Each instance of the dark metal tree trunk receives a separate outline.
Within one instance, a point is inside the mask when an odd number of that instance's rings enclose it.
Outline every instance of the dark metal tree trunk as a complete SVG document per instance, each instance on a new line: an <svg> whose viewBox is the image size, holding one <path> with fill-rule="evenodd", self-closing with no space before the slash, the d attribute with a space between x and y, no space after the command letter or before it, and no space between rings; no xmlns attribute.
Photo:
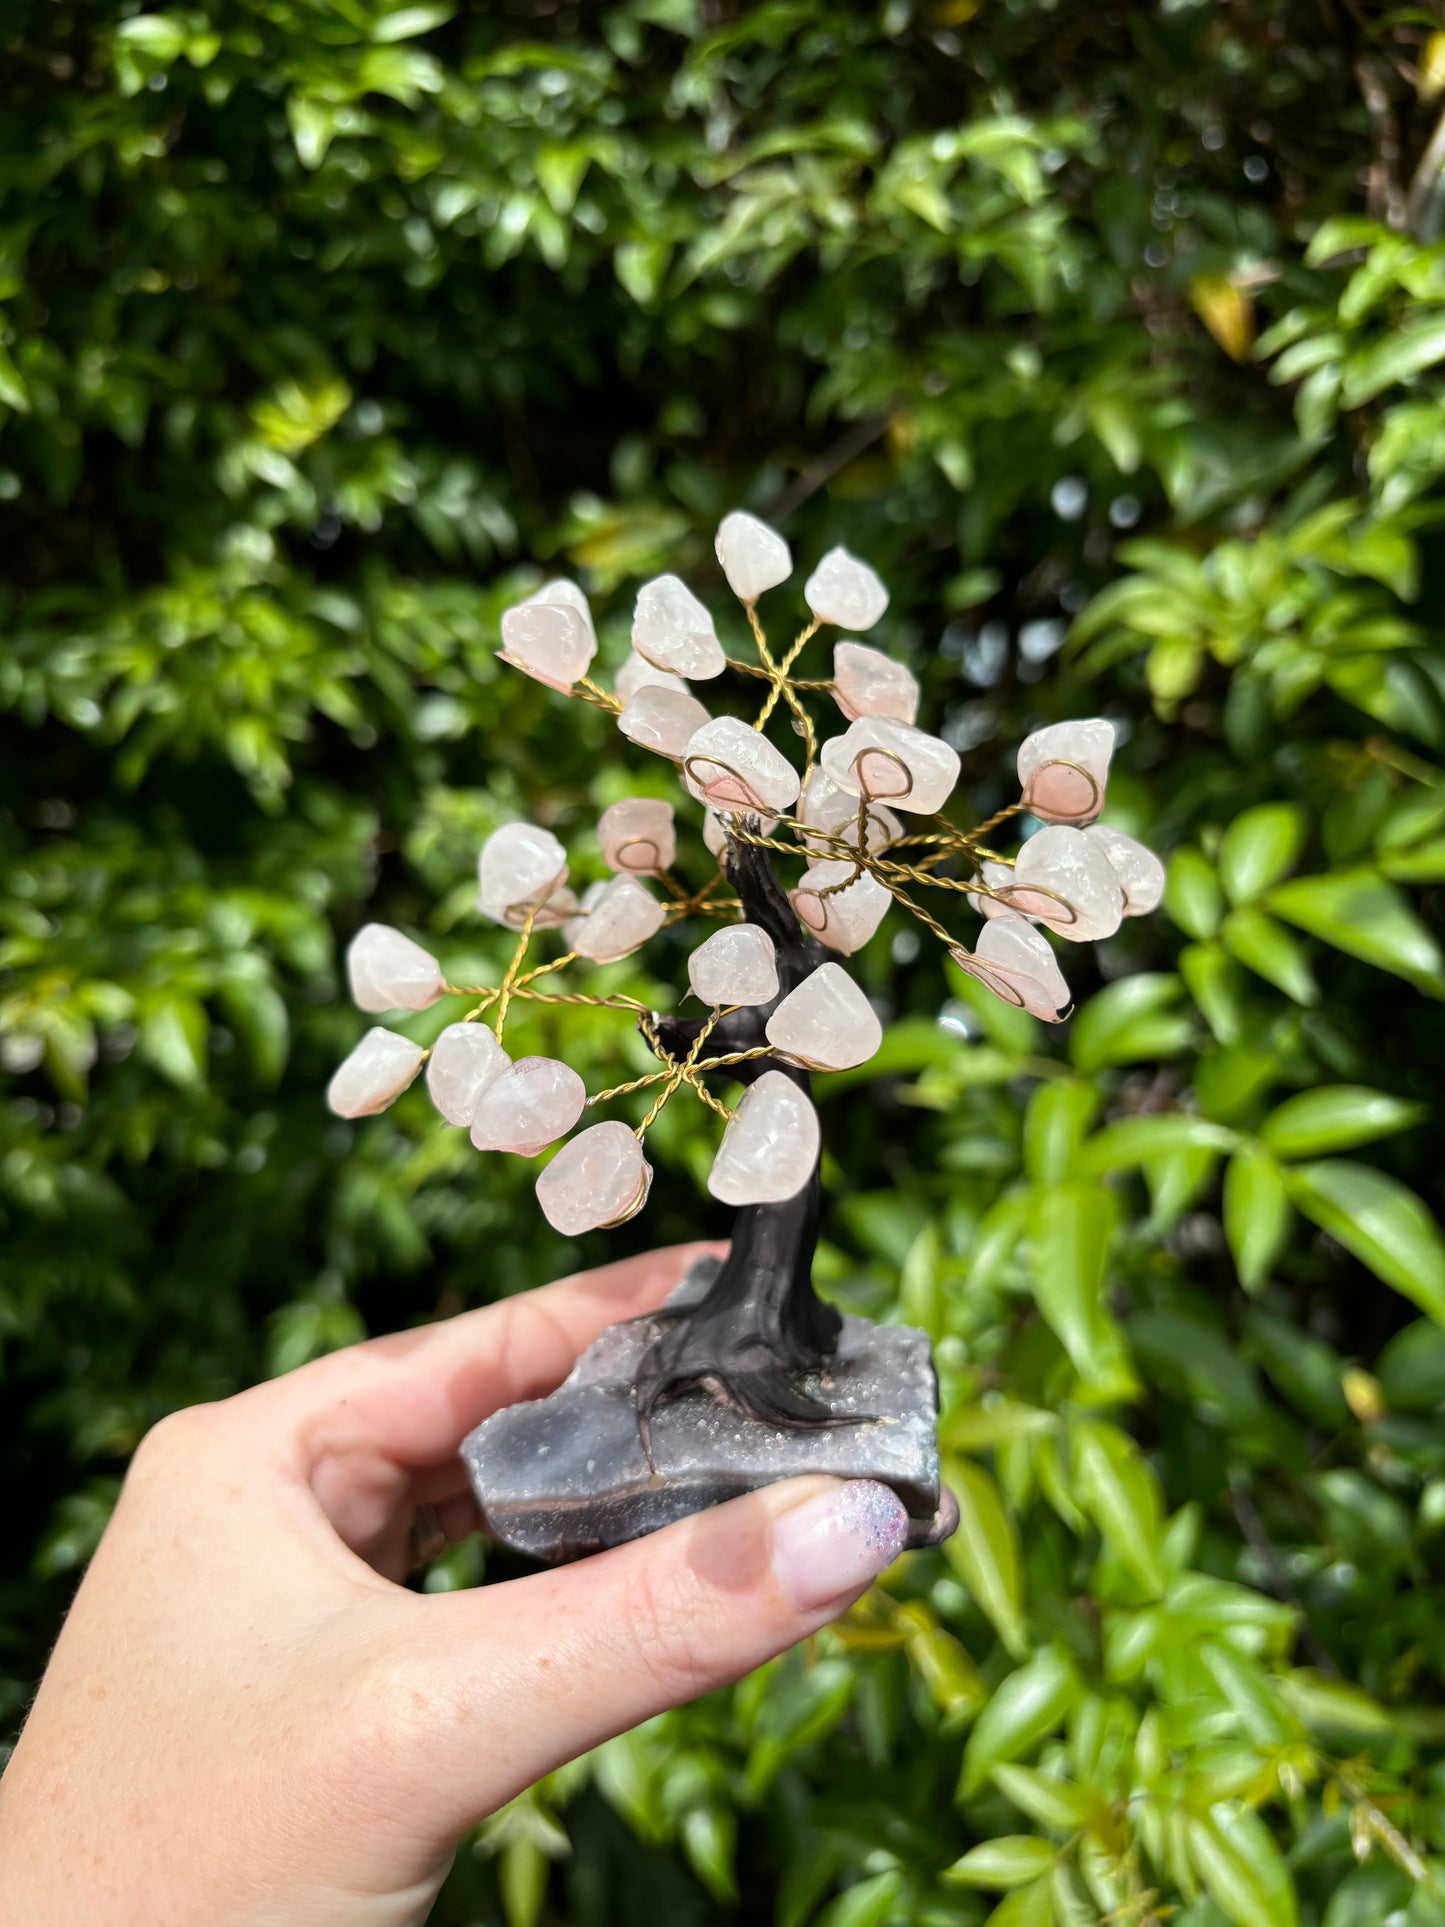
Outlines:
<svg viewBox="0 0 1445 1927"><path fill-rule="evenodd" d="M817 1165L801 1191L784 1203L742 1206L734 1220L730 1253L702 1301L670 1318L644 1361L637 1387L639 1417L646 1437L647 1416L659 1400L703 1384L752 1417L795 1426L837 1423L829 1411L797 1386L796 1374L819 1368L833 1354L840 1326L839 1314L816 1297L810 1277L819 1221L820 1183ZM749 921L769 933L777 953L781 994L771 1004L734 1011L717 1025L704 1048L709 1056L763 1046L766 1023L777 1003L828 959L822 948L802 930L764 848L729 842L726 868ZM677 1059L686 1055L705 1020L658 1017L654 1027L663 1046ZM767 1071L780 1071L807 1091L808 1073L770 1057L736 1066L736 1079L746 1085Z"/></svg>

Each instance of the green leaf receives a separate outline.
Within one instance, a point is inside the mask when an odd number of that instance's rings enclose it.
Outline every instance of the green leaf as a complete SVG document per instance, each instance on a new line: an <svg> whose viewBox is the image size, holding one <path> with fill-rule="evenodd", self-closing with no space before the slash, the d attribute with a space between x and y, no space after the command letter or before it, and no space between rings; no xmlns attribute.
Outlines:
<svg viewBox="0 0 1445 1927"><path fill-rule="evenodd" d="M1238 965L1218 941L1188 945L1178 958L1180 973L1216 1040L1226 1045L1236 1042L1243 1032L1245 1017L1243 989L1247 981Z"/></svg>
<svg viewBox="0 0 1445 1927"><path fill-rule="evenodd" d="M1224 913L1224 897L1216 871L1202 852L1192 848L1175 850L1169 861L1163 903L1164 909L1181 930L1196 940L1205 941L1216 935Z"/></svg>
<svg viewBox="0 0 1445 1927"><path fill-rule="evenodd" d="M1099 1094L1092 1084L1075 1079L1061 1079L1040 1083L1029 1103L1024 1122L1024 1162L1027 1173L1034 1181L1047 1184L1062 1181L1070 1176L1075 1157L1099 1103Z"/></svg>
<svg viewBox="0 0 1445 1927"><path fill-rule="evenodd" d="M1380 1171L1345 1160L1328 1160L1292 1168L1288 1174L1290 1196L1299 1209L1378 1276L1440 1323L1445 1324L1445 1239L1427 1207L1415 1193Z"/></svg>
<svg viewBox="0 0 1445 1927"><path fill-rule="evenodd" d="M195 999L178 991L163 996L150 1007L140 1027L139 1046L142 1055L174 1083L183 1087L199 1087L205 1081L208 1020L204 1007Z"/></svg>
<svg viewBox="0 0 1445 1927"><path fill-rule="evenodd" d="M1223 1219L1226 1236L1242 1287L1252 1293L1261 1290L1288 1238L1291 1215L1285 1175L1275 1160L1262 1150L1247 1146L1233 1157L1226 1168L1223 1196Z"/></svg>
<svg viewBox="0 0 1445 1927"><path fill-rule="evenodd" d="M965 1749L959 1791L962 1798L971 1798L989 1779L995 1767L1023 1755L1060 1724L1077 1697L1078 1680L1071 1662L1054 1648L1045 1648L1024 1666L1004 1678L981 1713L971 1733Z"/></svg>
<svg viewBox="0 0 1445 1927"><path fill-rule="evenodd" d="M1157 1479L1133 1440L1117 1426L1102 1420L1077 1420L1071 1424L1069 1434L1079 1500L1113 1553L1153 1598L1161 1596L1168 1581L1161 1552L1163 1512Z"/></svg>
<svg viewBox="0 0 1445 1927"><path fill-rule="evenodd" d="M902 1875L895 1870L888 1870L847 1888L819 1917L815 1927L882 1927L895 1918L903 1885Z"/></svg>
<svg viewBox="0 0 1445 1927"><path fill-rule="evenodd" d="M945 1481L958 1500L960 1515L958 1530L944 1543L944 1554L993 1625L1009 1654L1019 1660L1029 1649L1023 1621L1022 1561L1017 1529L993 1480L982 1468L967 1460L950 1460L945 1467Z"/></svg>
<svg viewBox="0 0 1445 1927"><path fill-rule="evenodd" d="M1218 877L1232 905L1248 904L1286 876L1298 860L1307 828L1302 810L1291 803L1265 804L1244 812L1231 823L1222 836L1218 856Z"/></svg>
<svg viewBox="0 0 1445 1927"><path fill-rule="evenodd" d="M1341 1085L1315 1088L1285 1100L1265 1120L1260 1130L1261 1141L1282 1158L1315 1156L1369 1142L1409 1128L1426 1117L1426 1107L1366 1087Z"/></svg>
<svg viewBox="0 0 1445 1927"><path fill-rule="evenodd" d="M1012 1890L1051 1872L1058 1850L1048 1841L1029 1835L1000 1836L970 1850L945 1870L941 1878L950 1884L1001 1891Z"/></svg>
<svg viewBox="0 0 1445 1927"><path fill-rule="evenodd" d="M988 1917L985 1927L1054 1927L1055 1917L1052 1878L1047 1876L1027 1886L1017 1889L1008 1895Z"/></svg>
<svg viewBox="0 0 1445 1927"><path fill-rule="evenodd" d="M28 414L31 406L28 390L7 348L0 343L0 401L19 413Z"/></svg>
<svg viewBox="0 0 1445 1927"><path fill-rule="evenodd" d="M455 10L451 4L416 4L403 6L383 15L372 28L371 37L374 42L388 44L419 36L432 31L452 18Z"/></svg>
<svg viewBox="0 0 1445 1927"><path fill-rule="evenodd" d="M1092 1809L1092 1800L1085 1790L1072 1782L1041 1771L1016 1764L1001 1764L992 1771L994 1784L1014 1806L1037 1824L1060 1832L1071 1833L1086 1820Z"/></svg>
<svg viewBox="0 0 1445 1927"><path fill-rule="evenodd" d="M1318 1001L1318 991L1305 951L1293 934L1257 909L1243 909L1232 912L1224 921L1221 933L1225 946L1236 959L1301 1005L1309 1006Z"/></svg>
<svg viewBox="0 0 1445 1927"><path fill-rule="evenodd" d="M1047 1189L1039 1195L1029 1241L1034 1273L1034 1296L1042 1315L1058 1337L1089 1391L1098 1398L1124 1396L1133 1383L1121 1336L1103 1301L1105 1265L1118 1210L1112 1194L1100 1186L1077 1183Z"/></svg>
<svg viewBox="0 0 1445 1927"><path fill-rule="evenodd" d="M1355 957L1407 979L1436 996L1445 996L1445 961L1436 942L1397 889L1371 868L1291 880L1269 892L1268 907L1277 915Z"/></svg>
<svg viewBox="0 0 1445 1927"><path fill-rule="evenodd" d="M1187 1112L1163 1112L1152 1115L1126 1119L1107 1125L1088 1139L1077 1163L1080 1177L1100 1176L1107 1172L1137 1166L1184 1151L1230 1152L1239 1144L1239 1135L1228 1127Z"/></svg>
<svg viewBox="0 0 1445 1927"><path fill-rule="evenodd" d="M1204 1815L1188 1815L1184 1821L1190 1856L1205 1890L1236 1927L1298 1927L1298 1910L1293 1881L1264 1822L1246 1808L1219 1804Z"/></svg>
<svg viewBox="0 0 1445 1927"><path fill-rule="evenodd" d="M1182 999L1184 985L1176 975L1162 973L1139 973L1117 980L1090 998L1074 1020L1069 1050L1076 1069L1088 1075L1112 1065L1175 1055L1187 1048L1194 1029L1188 1016L1172 1008Z"/></svg>
<svg viewBox="0 0 1445 1927"><path fill-rule="evenodd" d="M1376 396L1387 387L1407 381L1445 358L1445 320L1432 314L1408 322L1364 352L1354 354L1345 362L1342 398L1344 406L1353 410Z"/></svg>

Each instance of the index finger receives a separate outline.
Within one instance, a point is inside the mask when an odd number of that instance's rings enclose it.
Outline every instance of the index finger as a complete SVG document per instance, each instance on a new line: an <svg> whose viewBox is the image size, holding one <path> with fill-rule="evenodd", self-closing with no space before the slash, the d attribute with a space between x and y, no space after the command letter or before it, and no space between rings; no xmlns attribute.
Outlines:
<svg viewBox="0 0 1445 1927"><path fill-rule="evenodd" d="M660 1307L699 1258L725 1254L726 1244L699 1241L638 1255L431 1325L361 1343L303 1367L264 1390L291 1409L306 1455L312 1463L334 1452L365 1448L401 1466L419 1467L446 1462L476 1423L506 1405L547 1395L565 1378L579 1355L606 1326Z"/></svg>

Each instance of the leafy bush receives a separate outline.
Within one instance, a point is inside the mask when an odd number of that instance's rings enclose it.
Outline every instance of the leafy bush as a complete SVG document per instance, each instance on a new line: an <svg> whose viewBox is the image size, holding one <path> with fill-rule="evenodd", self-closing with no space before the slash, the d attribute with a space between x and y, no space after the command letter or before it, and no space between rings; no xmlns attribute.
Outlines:
<svg viewBox="0 0 1445 1927"><path fill-rule="evenodd" d="M1166 914L1071 962L1082 1006L1061 1035L991 1001L894 925L859 962L896 1021L878 1069L834 1082L824 1287L845 1305L926 1325L937 1343L963 1528L944 1552L908 1557L838 1630L725 1694L604 1748L487 1823L437 1907L441 1922L776 1919L780 1927L1082 1923L1351 1927L1445 1921L1444 1273L1436 1068L1444 1051L1445 659L1434 614L1445 573L1445 257L1439 116L1445 45L1427 13L1307 4L1112 6L618 0L603 7L215 0L150 14L114 0L38 0L13 23L0 161L0 505L6 548L0 775L0 1212L1 1449L13 1564L0 1591L0 1717L14 1725L136 1439L165 1410L618 1250L720 1226L691 1181L668 1187L623 1239L570 1249L547 1231L514 1171L432 1126L424 1094L355 1129L324 1116L321 1087L358 1027L337 992L337 947L366 915L417 929L455 971L503 961L462 885L481 837L514 812L580 825L619 792L611 734L494 663L497 614L547 563L579 574L603 608L606 661L623 653L632 578L703 561L717 516L741 502L782 520L802 553L841 539L878 565L895 592L885 640L914 664L982 815L1004 800L1026 727L1100 709L1121 725L1113 814L1171 855ZM609 1082L628 1047L610 1020L568 1022L566 1052ZM708 1122L670 1109L651 1142L680 1174L704 1167ZM432 1587L477 1577L475 1545L432 1568ZM526 1048L556 1042L534 1007Z"/></svg>

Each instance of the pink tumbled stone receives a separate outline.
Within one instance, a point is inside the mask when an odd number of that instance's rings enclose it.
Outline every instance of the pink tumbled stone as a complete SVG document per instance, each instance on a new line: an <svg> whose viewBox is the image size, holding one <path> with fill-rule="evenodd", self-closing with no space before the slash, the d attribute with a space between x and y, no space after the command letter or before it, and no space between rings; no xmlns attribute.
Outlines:
<svg viewBox="0 0 1445 1927"><path fill-rule="evenodd" d="M615 871L646 875L668 870L676 858L675 816L673 806L665 801L643 798L625 798L610 806L599 819L598 835L604 861Z"/></svg>
<svg viewBox="0 0 1445 1927"><path fill-rule="evenodd" d="M736 1206L783 1201L795 1195L807 1183L818 1161L821 1133L816 1112L807 1094L780 1071L767 1071L747 1088L726 1128L707 1182L710 1193L724 1203Z"/></svg>
<svg viewBox="0 0 1445 1927"><path fill-rule="evenodd" d="M665 908L634 876L618 875L609 880L589 885L582 898L581 913L565 925L563 935L568 948L590 961L601 964L616 961L638 949L661 928L666 916Z"/></svg>
<svg viewBox="0 0 1445 1927"><path fill-rule="evenodd" d="M633 650L656 667L685 678L708 680L722 673L727 664L710 612L676 575L667 574L645 584L638 594L631 634Z"/></svg>
<svg viewBox="0 0 1445 1927"><path fill-rule="evenodd" d="M352 1000L360 1010L374 1014L394 1007L417 1011L428 1007L443 994L444 978L440 964L426 950L392 926L372 922L360 928L348 947L346 961Z"/></svg>
<svg viewBox="0 0 1445 1927"><path fill-rule="evenodd" d="M704 813L703 840L709 851L721 861L728 847L728 823L739 818L739 811L720 812L709 807ZM776 827L777 817L748 812L746 817L759 835L769 835Z"/></svg>
<svg viewBox="0 0 1445 1927"><path fill-rule="evenodd" d="M536 927L547 927L575 914L576 902L565 888L567 864L564 848L552 833L529 823L512 823L496 831L483 846L478 865L478 906L486 916L515 928L522 927L530 911Z"/></svg>
<svg viewBox="0 0 1445 1927"><path fill-rule="evenodd" d="M502 658L545 684L567 693L586 672L596 652L596 638L587 602L575 585L565 581L552 581L501 616Z"/></svg>
<svg viewBox="0 0 1445 1927"><path fill-rule="evenodd" d="M1097 823L1088 826L1083 833L1103 850L1118 878L1124 893L1124 915L1128 917L1148 914L1159 906L1165 886L1165 868L1159 857L1142 843L1109 825Z"/></svg>
<svg viewBox="0 0 1445 1927"><path fill-rule="evenodd" d="M689 738L683 754L684 780L692 795L718 809L776 814L786 810L799 797L800 779L792 764L759 732L736 717L727 716L711 720Z"/></svg>
<svg viewBox="0 0 1445 1927"><path fill-rule="evenodd" d="M638 745L676 761L681 761L689 739L710 719L707 709L689 694L651 684L639 688L625 706L617 720L620 731Z"/></svg>
<svg viewBox="0 0 1445 1927"><path fill-rule="evenodd" d="M653 1174L634 1133L619 1121L606 1121L588 1127L560 1149L535 1183L536 1196L549 1223L564 1236L578 1236L591 1230L616 1226L635 1216L645 1202Z"/></svg>
<svg viewBox="0 0 1445 1927"><path fill-rule="evenodd" d="M820 759L825 772L839 788L915 813L933 814L942 809L957 782L960 769L958 753L941 740L890 716L866 716L853 723L842 736L829 739L822 747Z"/></svg>
<svg viewBox="0 0 1445 1927"><path fill-rule="evenodd" d="M846 955L859 950L877 931L893 900L888 888L868 872L859 872L852 862L840 859L811 864L789 896L798 917L823 944ZM846 884L840 891L834 886Z"/></svg>
<svg viewBox="0 0 1445 1927"><path fill-rule="evenodd" d="M792 559L788 544L778 532L754 516L741 511L735 511L725 516L718 529L715 544L717 556L731 589L745 603L753 602L768 589L782 583L792 572Z"/></svg>
<svg viewBox="0 0 1445 1927"><path fill-rule="evenodd" d="M984 860L978 865L981 881L995 891L1011 890L1014 882L1014 873L1011 865L992 860ZM974 899L975 905L986 918L1022 914L1011 901L1001 901L996 897L979 895Z"/></svg>
<svg viewBox="0 0 1445 1927"><path fill-rule="evenodd" d="M581 1078L568 1066L558 1060L537 1056L519 1058L487 1085L476 1100L471 1126L471 1141L478 1150L501 1150L525 1156L537 1155L574 1127L586 1104L586 1090Z"/></svg>
<svg viewBox="0 0 1445 1927"><path fill-rule="evenodd" d="M406 1038L379 1026L370 1029L337 1069L327 1087L326 1100L331 1111L344 1118L354 1118L381 1113L413 1081L426 1055L423 1049Z"/></svg>
<svg viewBox="0 0 1445 1927"><path fill-rule="evenodd" d="M804 595L809 608L820 621L853 631L867 630L879 621L888 607L888 591L874 570L840 545L826 553L805 583Z"/></svg>
<svg viewBox="0 0 1445 1927"><path fill-rule="evenodd" d="M822 835L801 837L807 847L826 856L836 856L839 847L832 839L841 838L846 845L856 847L861 797L839 787L821 766L815 766L807 780L797 812L801 822ZM902 826L892 812L881 806L869 803L866 811L863 847L872 854L903 835Z"/></svg>
<svg viewBox="0 0 1445 1927"><path fill-rule="evenodd" d="M863 1064L877 1052L883 1039L880 1022L864 993L841 966L828 962L814 971L778 1005L766 1024L765 1037L787 1060L815 1070L841 1070Z"/></svg>
<svg viewBox="0 0 1445 1927"><path fill-rule="evenodd" d="M1024 917L1036 919L1071 941L1097 941L1115 933L1124 914L1124 890L1104 850L1081 830L1050 825L1024 842L1015 861L1012 884L1003 890L1010 907Z"/></svg>
<svg viewBox="0 0 1445 1927"><path fill-rule="evenodd" d="M477 1021L456 1023L445 1028L434 1042L427 1062L426 1079L429 1092L438 1111L450 1124L464 1127L471 1126L477 1101L489 1084L507 1068L511 1061L492 1031Z"/></svg>
<svg viewBox="0 0 1445 1927"><path fill-rule="evenodd" d="M959 966L1004 1000L1047 1022L1057 1022L1069 1013L1070 993L1048 940L1021 916L1001 915L983 927L973 954L958 946L949 952Z"/></svg>
<svg viewBox="0 0 1445 1927"><path fill-rule="evenodd" d="M703 1004L714 1006L754 1006L770 1002L779 994L779 983L775 946L770 936L756 925L746 923L724 927L711 935L691 953L688 966L690 988Z"/></svg>
<svg viewBox="0 0 1445 1927"><path fill-rule="evenodd" d="M1029 735L1019 749L1017 767L1024 803L1033 814L1048 822L1075 824L1091 821L1104 806L1108 771L1114 743L1114 726L1102 718L1052 724Z"/></svg>
<svg viewBox="0 0 1445 1927"><path fill-rule="evenodd" d="M910 725L915 722L920 698L919 682L903 664L876 649L857 643L838 643L834 651L833 695L841 712L852 721L867 715L887 715Z"/></svg>
<svg viewBox="0 0 1445 1927"><path fill-rule="evenodd" d="M646 687L664 688L685 696L689 694L686 682L679 676L658 668L633 650L617 673L614 686L615 694L625 707L640 690Z"/></svg>

